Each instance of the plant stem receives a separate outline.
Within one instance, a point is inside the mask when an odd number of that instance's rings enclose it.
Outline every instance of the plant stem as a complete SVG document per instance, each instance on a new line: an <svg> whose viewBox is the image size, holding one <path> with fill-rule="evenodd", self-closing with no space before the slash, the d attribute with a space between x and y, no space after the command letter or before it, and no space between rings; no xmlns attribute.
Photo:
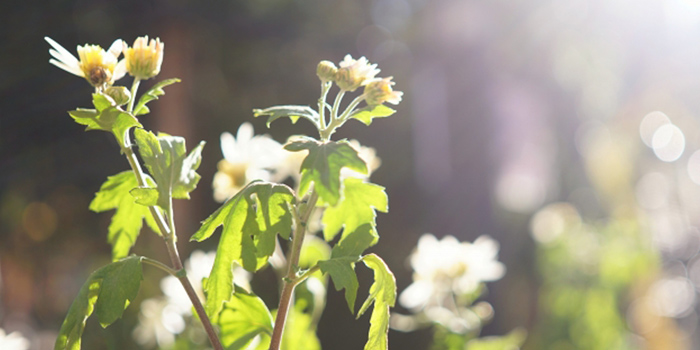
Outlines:
<svg viewBox="0 0 700 350"><path fill-rule="evenodd" d="M292 239L292 245L288 254L287 264L288 263L287 275L283 281L283 288L281 292L279 305L273 331L269 350L279 350L281 343L285 324L295 288L303 279L298 278L297 273L300 254L306 232L306 224L315 207L318 197L317 192L313 189L310 197L301 215L295 215L296 224Z"/></svg>
<svg viewBox="0 0 700 350"><path fill-rule="evenodd" d="M173 267L175 271L183 270L183 265L175 243L176 238L173 212L172 207L172 198L170 198L169 213L168 211L169 224L165 219L161 210L154 206L150 206L149 210L155 221L166 244L167 250ZM201 302L188 278L185 275L178 278L191 301L203 325L211 343L215 350L224 350L211 322L207 315ZM132 149L129 132L125 132L124 145L121 145L122 151L125 155L137 179L138 185L142 187L147 186L145 175ZM127 110L131 113L133 110L133 103L136 98L136 94L140 80L135 79L132 88L132 97Z"/></svg>
<svg viewBox="0 0 700 350"><path fill-rule="evenodd" d="M326 82L322 84L322 89L321 96L318 102L319 113L320 125L321 130L325 129L326 127L325 113L327 102L326 104L326 99L331 86L333 82Z"/></svg>
<svg viewBox="0 0 700 350"><path fill-rule="evenodd" d="M178 273L179 272L169 267L163 263L157 260L146 257L141 257L143 262L155 267L156 267L164 271L173 276L177 277Z"/></svg>

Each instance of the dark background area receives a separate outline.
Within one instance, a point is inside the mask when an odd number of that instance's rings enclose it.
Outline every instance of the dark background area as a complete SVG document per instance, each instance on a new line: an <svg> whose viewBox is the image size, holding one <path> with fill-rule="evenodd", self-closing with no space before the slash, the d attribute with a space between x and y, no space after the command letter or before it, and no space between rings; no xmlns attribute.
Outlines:
<svg viewBox="0 0 700 350"><path fill-rule="evenodd" d="M638 6L627 1L463 1L459 0L261 1L174 1L91 1L3 2L0 6L0 316L0 328L20 331L42 349L51 344L69 305L89 273L110 260L106 235L110 214L92 214L86 207L105 178L129 167L109 134L83 131L65 112L78 107L89 107L91 88L86 82L49 64L47 35L74 53L75 46L91 43L107 47L118 37L130 43L139 35L158 37L165 43L165 59L158 80L178 76L183 82L167 88L165 96L150 104L152 113L140 120L147 128L186 137L190 148L200 140L207 141L200 170L202 179L190 202L177 203L176 210L182 257L194 249L213 250L216 242L188 243L188 238L217 206L211 195L211 180L221 156L218 137L223 130L235 133L241 123L250 121L258 133L268 133L282 143L289 135L314 132L308 124L276 121L268 131L263 120L253 119L251 110L279 104L315 105L320 87L315 74L316 64L323 59L339 62L345 54L365 56L396 82L395 89L406 93L394 116L366 125L349 122L335 138L354 138L376 150L383 163L372 180L388 189L391 211L378 217L381 240L372 250L384 258L397 277L399 292L412 281L406 260L421 234L450 235L470 241L485 233L501 242L500 260L509 268L503 280L490 284L487 298L495 307L496 317L483 334L503 334L518 326L531 328L536 320L537 278L534 269L534 244L527 231L530 214L545 203L564 199L580 204L583 214L598 218L606 206L586 193L588 182L574 141L579 125L590 122L629 121L632 131L649 110L671 107L691 112L699 109L697 22L673 32L678 19L669 18L671 0ZM359 349L365 343L368 315L356 322L346 309L342 294L332 291L319 333L324 348ZM129 347L136 311L130 307L123 320L104 330L90 320L84 339L85 348L106 348L109 341ZM427 349L429 332L406 334L390 331L390 344L393 349ZM146 229L133 251L167 260L161 240ZM159 271L147 271L140 299L158 294ZM366 270L360 274L361 300L372 277ZM31 211L33 202L48 205L49 211Z"/></svg>

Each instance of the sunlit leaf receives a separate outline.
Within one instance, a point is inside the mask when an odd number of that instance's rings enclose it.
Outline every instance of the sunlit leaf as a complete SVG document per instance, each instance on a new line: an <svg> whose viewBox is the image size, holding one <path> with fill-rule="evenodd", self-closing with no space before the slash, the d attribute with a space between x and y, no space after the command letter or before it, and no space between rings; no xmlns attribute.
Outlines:
<svg viewBox="0 0 700 350"><path fill-rule="evenodd" d="M91 274L71 306L59 332L55 345L55 350L79 350L81 345L81 337L88 317L95 311L99 322L104 327L108 326L122 316L124 310L137 295L142 278L141 257L131 256L103 267Z"/></svg>
<svg viewBox="0 0 700 350"><path fill-rule="evenodd" d="M322 219L324 226L324 237L328 242L336 236L343 226L345 227L343 238L349 233L354 231L358 227L364 224L369 224L375 228L376 209L383 212L388 212L388 198L384 190L384 187L370 183L358 178L349 177L344 180L343 195L339 203L335 206L330 206L326 208Z"/></svg>
<svg viewBox="0 0 700 350"><path fill-rule="evenodd" d="M301 117L310 120L318 128L320 128L320 118L317 112L313 109L307 106L291 105L284 105L280 106L275 106L264 109L253 109L254 117L264 116L268 116L267 124L268 128L272 122L283 117L289 117L293 124Z"/></svg>
<svg viewBox="0 0 700 350"><path fill-rule="evenodd" d="M203 222L199 230L192 236L191 240L202 241L210 237L218 227L223 225L223 228L214 264L209 278L205 284L207 295L206 310L211 317L217 316L224 302L229 300L233 291L232 286L233 275L231 266L235 261L249 271L255 271L264 265L273 252L276 234L288 240L292 229L292 216L289 210L295 204L295 197L291 189L284 185L262 182L253 182L229 200Z"/></svg>
<svg viewBox="0 0 700 350"><path fill-rule="evenodd" d="M340 257L318 262L318 265L323 273L330 275L336 290L345 289L345 298L351 312L354 313L357 290L359 285L355 271L355 263L359 259L356 257Z"/></svg>
<svg viewBox="0 0 700 350"><path fill-rule="evenodd" d="M112 255L113 261L126 257L134 244L141 230L143 219L146 218L147 222L153 231L160 234L160 233L151 216L147 207L136 203L134 197L128 193L139 185L133 171L125 171L108 178L103 184L100 189L96 194L89 207L91 211L100 212L116 209L108 229L108 242L113 246L112 251ZM152 179L148 179L152 184Z"/></svg>
<svg viewBox="0 0 700 350"><path fill-rule="evenodd" d="M369 307L374 302L374 306L370 320L370 326L368 340L365 346L365 350L388 350L388 335L389 317L390 313L389 309L395 305L396 295L396 286L395 277L383 260L375 254L369 254L361 258L365 265L374 271L374 282L370 288L369 295L358 312L357 317L359 318Z"/></svg>
<svg viewBox="0 0 700 350"><path fill-rule="evenodd" d="M309 189L312 183L320 198L325 202L332 206L336 205L340 197L340 172L341 168L346 167L366 175L367 171L366 164L358 155L356 150L345 140L321 143L311 138L303 138L289 143L284 147L290 151L295 151L308 150L309 153L302 163L301 170L301 179L299 187L299 193L306 193Z"/></svg>
<svg viewBox="0 0 700 350"><path fill-rule="evenodd" d="M220 330L220 335L223 345L229 350L246 349L253 338L262 333L271 335L273 328L273 319L271 314L264 302L257 296L247 292L241 288L236 286L235 292L230 301L225 303L224 307L219 316L218 323Z"/></svg>
<svg viewBox="0 0 700 350"><path fill-rule="evenodd" d="M151 101L156 99L160 96L165 94L163 87L179 82L181 80L177 78L170 78L157 83L142 95L138 102L134 107L133 112L135 116L142 115L150 112L146 104Z"/></svg>
<svg viewBox="0 0 700 350"><path fill-rule="evenodd" d="M79 124L86 126L86 131L93 130L101 130L113 133L121 146L126 146L124 142L126 133L130 128L142 126L135 117L121 109L110 97L101 93L95 93L93 96L93 104L96 109L78 109L68 112L71 117Z"/></svg>
<svg viewBox="0 0 700 350"><path fill-rule="evenodd" d="M170 198L181 199L189 199L189 193L195 189L200 178L196 171L201 161L201 152L205 142L200 142L190 153L186 154L185 138L162 134L157 137L151 132L139 128L134 131L136 142L139 147L139 152L145 164L156 183L156 187L158 191L157 204L167 212L171 203ZM148 202L152 201L152 193L146 197L150 198Z"/></svg>
<svg viewBox="0 0 700 350"><path fill-rule="evenodd" d="M504 336L492 336L473 339L466 344L465 350L518 350L524 342L527 334L524 329L516 328Z"/></svg>
<svg viewBox="0 0 700 350"><path fill-rule="evenodd" d="M378 236L373 226L369 224L365 224L359 227L358 227L352 232L346 235L346 237L335 245L332 250L332 258L345 257L353 257L357 260L359 260L360 255L368 248L376 243L378 239Z"/></svg>
<svg viewBox="0 0 700 350"><path fill-rule="evenodd" d="M358 120L367 125L371 125L373 118L386 117L393 115L397 111L384 105L381 104L373 107L368 106L362 109L355 111L350 117Z"/></svg>

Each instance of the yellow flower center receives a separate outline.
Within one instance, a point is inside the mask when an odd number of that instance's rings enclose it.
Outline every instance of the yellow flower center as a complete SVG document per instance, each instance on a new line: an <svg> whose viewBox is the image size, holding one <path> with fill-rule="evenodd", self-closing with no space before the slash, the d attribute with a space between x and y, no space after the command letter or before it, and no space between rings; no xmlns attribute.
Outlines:
<svg viewBox="0 0 700 350"><path fill-rule="evenodd" d="M94 86L99 86L103 85L111 80L116 63L106 58L106 53L99 45L86 45L82 47L78 47L78 51L80 63L80 68L85 78Z"/></svg>

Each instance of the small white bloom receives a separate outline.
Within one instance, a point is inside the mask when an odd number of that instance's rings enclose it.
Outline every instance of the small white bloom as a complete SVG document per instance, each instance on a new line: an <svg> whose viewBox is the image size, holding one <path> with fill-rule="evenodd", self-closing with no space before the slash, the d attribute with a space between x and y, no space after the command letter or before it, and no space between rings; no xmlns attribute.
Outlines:
<svg viewBox="0 0 700 350"><path fill-rule="evenodd" d="M272 181L276 182L286 177L281 171L287 153L278 142L265 135L254 135L253 126L249 123L245 123L240 126L236 137L227 132L221 134L221 146L224 157L218 164L218 171L213 178L214 200L222 202L234 195L250 182L254 180Z"/></svg>
<svg viewBox="0 0 700 350"><path fill-rule="evenodd" d="M380 70L376 68L378 64L370 64L364 56L356 60L351 57L351 55L345 55L344 60L339 63L340 68L336 71L336 83L341 90L347 91L351 92L373 80Z"/></svg>
<svg viewBox="0 0 700 350"><path fill-rule="evenodd" d="M496 260L498 252L498 242L487 236L479 236L474 243L460 242L453 236L446 236L441 241L431 234L424 234L419 240L417 248L410 258L411 265L414 270L414 282L401 293L399 300L404 307L417 311L429 305L442 305L444 300L454 294L458 296L474 292L482 282L494 281L500 279L505 273L505 266Z"/></svg>
<svg viewBox="0 0 700 350"><path fill-rule="evenodd" d="M25 338L18 332L13 332L8 334L0 327L0 349L7 350L25 350L29 349L29 341Z"/></svg>
<svg viewBox="0 0 700 350"><path fill-rule="evenodd" d="M49 50L49 52L53 58L48 62L72 74L85 78L92 85L99 88L106 84L110 85L115 81L123 77L126 73L126 65L124 60L118 61L118 58L121 53L123 44L120 38L115 40L108 50L104 51L99 45L87 45L77 47L79 58L77 58L67 50L55 41L48 37L43 38L54 48Z"/></svg>
<svg viewBox="0 0 700 350"><path fill-rule="evenodd" d="M174 343L175 339L175 335L184 331L186 324L184 319L179 312L178 308L160 296L159 298L145 299L140 306L139 321L132 334L137 343L149 347L153 347L157 345L161 347L166 347Z"/></svg>

